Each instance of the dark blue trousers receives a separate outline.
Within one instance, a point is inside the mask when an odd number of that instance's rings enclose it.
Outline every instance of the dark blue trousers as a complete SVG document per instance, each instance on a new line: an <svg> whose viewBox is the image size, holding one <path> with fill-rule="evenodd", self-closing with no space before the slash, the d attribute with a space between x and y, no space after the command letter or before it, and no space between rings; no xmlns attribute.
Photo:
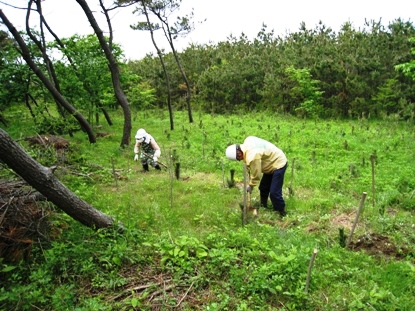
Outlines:
<svg viewBox="0 0 415 311"><path fill-rule="evenodd" d="M261 197L270 197L274 210L279 212L285 215L285 202L283 198L282 191L284 181L284 177L288 164L286 164L283 168L275 170L272 174L263 174L259 187Z"/></svg>

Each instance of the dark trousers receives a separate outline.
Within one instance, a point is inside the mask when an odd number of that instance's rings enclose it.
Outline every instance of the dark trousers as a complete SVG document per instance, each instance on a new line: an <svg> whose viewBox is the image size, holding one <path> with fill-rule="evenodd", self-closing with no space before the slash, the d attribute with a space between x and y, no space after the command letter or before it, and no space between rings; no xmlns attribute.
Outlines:
<svg viewBox="0 0 415 311"><path fill-rule="evenodd" d="M261 198L266 198L270 197L274 210L284 214L285 210L285 202L283 198L282 191L284 180L284 176L288 165L286 164L283 168L275 170L272 174L263 174L259 187L260 193Z"/></svg>

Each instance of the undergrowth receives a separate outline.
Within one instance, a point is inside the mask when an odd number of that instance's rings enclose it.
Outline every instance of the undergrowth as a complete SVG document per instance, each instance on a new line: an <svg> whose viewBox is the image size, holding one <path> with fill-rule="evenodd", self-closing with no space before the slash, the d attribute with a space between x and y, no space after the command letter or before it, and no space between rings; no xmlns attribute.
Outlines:
<svg viewBox="0 0 415 311"><path fill-rule="evenodd" d="M110 133L91 146L83 132L70 137L70 150L63 155L48 156L41 150L31 149L21 140L21 146L45 166L60 164L55 173L68 188L95 207L123 223L125 230L122 234L114 229L93 231L81 225L56 208L50 220L57 233L47 247L34 243L29 261L0 262L0 309L5 310L337 310L412 310L415 297L414 218L415 200L412 195L415 188L413 160L414 140L414 125L403 122L370 120L306 120L273 113L253 113L249 115L196 115L194 124L187 122L187 113L175 112L175 130L171 131L166 112L155 111L138 113L133 129L142 127L155 137L162 149L161 161L169 168L142 173L140 164L133 161L133 146L122 150L119 146L122 130L122 115L115 117L113 126L104 125L101 130ZM289 160L284 189L288 215L282 220L270 209L260 209L258 217L249 216L247 224L243 224L240 206L243 201L243 164L225 160L224 153L227 145L242 142L247 135L255 135L273 142L285 152ZM352 239L355 246L365 237L369 239L375 234L383 236L394 247L395 253L343 247L339 242L339 227L349 237L363 191L368 194ZM19 127L6 129L15 139L36 133L28 122L24 134ZM309 276L310 259L314 250L318 251ZM235 169L234 184L229 188L230 171ZM257 203L259 194L256 188L252 196L253 204ZM4 167L1 172L2 178L13 175ZM180 162L180 177L175 176L174 167ZM307 276L310 282L306 291Z"/></svg>

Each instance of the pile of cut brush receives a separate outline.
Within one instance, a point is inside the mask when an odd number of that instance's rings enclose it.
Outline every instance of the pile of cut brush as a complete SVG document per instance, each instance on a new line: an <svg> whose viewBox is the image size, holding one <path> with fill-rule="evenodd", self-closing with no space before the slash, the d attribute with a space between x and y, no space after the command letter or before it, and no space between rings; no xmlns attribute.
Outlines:
<svg viewBox="0 0 415 311"><path fill-rule="evenodd" d="M23 180L19 178L12 180L4 180L0 179L0 258L2 258L7 262L17 262L23 259L27 260L34 244L50 243L51 226L49 220L53 210L52 205L46 203L47 199ZM45 149L52 148L56 151L57 158L62 157L69 148L69 141L61 137L52 135L36 135L31 137L27 137L22 139L28 142L29 146L34 146Z"/></svg>
<svg viewBox="0 0 415 311"><path fill-rule="evenodd" d="M23 259L28 260L32 247L36 243L41 243L49 241L49 236L50 226L48 220L52 210L45 202L46 198L31 187L23 180L0 180L0 258L4 258L5 262L17 262Z"/></svg>
<svg viewBox="0 0 415 311"><path fill-rule="evenodd" d="M29 146L34 146L34 145L46 147L49 146L53 147L56 150L68 149L69 147L69 141L61 137L52 135L35 135L37 136L33 136L24 138L29 144Z"/></svg>

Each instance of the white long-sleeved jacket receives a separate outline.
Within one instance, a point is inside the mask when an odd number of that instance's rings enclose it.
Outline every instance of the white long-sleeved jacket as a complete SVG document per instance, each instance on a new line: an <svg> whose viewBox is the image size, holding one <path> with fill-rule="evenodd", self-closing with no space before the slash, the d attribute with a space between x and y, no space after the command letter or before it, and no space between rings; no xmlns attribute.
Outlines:
<svg viewBox="0 0 415 311"><path fill-rule="evenodd" d="M134 149L134 153L138 154L141 146L141 144L147 144L151 145L151 146L154 151L154 156L158 158L159 158L161 154L161 150L159 146L153 136L148 133L146 133L144 140L142 143L138 142L136 142Z"/></svg>

